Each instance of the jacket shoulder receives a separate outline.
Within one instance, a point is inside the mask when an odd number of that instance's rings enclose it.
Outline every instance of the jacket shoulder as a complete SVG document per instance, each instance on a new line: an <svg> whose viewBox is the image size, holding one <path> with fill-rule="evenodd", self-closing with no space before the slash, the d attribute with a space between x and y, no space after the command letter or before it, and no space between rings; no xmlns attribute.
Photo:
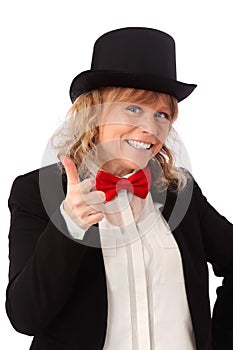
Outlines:
<svg viewBox="0 0 233 350"><path fill-rule="evenodd" d="M41 213L43 216L46 215L42 204L41 203L43 200L44 192L48 190L52 183L56 184L61 175L61 172L57 163L43 167L39 168L18 176L14 180L10 192L8 203L10 208L14 203L27 211L34 212L37 214Z"/></svg>

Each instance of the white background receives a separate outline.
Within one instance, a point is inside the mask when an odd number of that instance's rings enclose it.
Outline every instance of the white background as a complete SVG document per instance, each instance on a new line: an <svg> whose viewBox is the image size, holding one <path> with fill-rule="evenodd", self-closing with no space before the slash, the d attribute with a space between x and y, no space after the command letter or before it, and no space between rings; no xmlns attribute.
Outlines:
<svg viewBox="0 0 233 350"><path fill-rule="evenodd" d="M192 95L180 104L180 114L175 126L183 140L191 161L193 175L211 204L230 221L233 222L232 201L233 194L232 177L232 125L232 93L233 67L231 1L155 1L84 1L61 0L17 1L8 0L0 9L1 61L0 67L1 133L1 239L0 250L1 287L0 302L1 324L1 347L5 349L27 350L31 341L30 337L17 333L11 326L5 314L4 305L8 274L8 234L10 217L7 207L7 201L12 183L15 177L40 167L43 152L49 138L65 115L70 105L68 90L75 75L90 67L93 44L97 37L110 30L128 26L140 26L156 28L170 33L176 40L178 80L189 83L197 83L198 87ZM211 272L210 285L211 306L215 299L215 290L221 279L214 277Z"/></svg>

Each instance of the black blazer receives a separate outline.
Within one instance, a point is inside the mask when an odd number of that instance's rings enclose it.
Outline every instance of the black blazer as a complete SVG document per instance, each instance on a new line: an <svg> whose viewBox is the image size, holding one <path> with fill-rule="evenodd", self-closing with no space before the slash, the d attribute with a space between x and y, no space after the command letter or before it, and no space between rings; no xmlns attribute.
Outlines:
<svg viewBox="0 0 233 350"><path fill-rule="evenodd" d="M101 350L104 346L106 331L108 306L105 271L102 250L94 247L99 239L98 224L91 226L85 234L85 240L90 246L78 242L70 238L63 218L58 207L66 194L66 174L61 174L56 164L17 177L12 186L9 202L11 213L11 223L9 237L9 282L6 294L6 312L13 326L18 332L34 336L30 350ZM180 250L183 264L186 291L198 350L233 350L233 225L217 212L207 201L192 176L185 191L178 197L169 190L166 198L165 205L161 208L162 214L170 226ZM216 276L224 276L223 285L217 289L217 297L211 321L208 287L208 271L207 262L211 262ZM187 200L191 192L190 203L183 218L179 219L182 204ZM151 189L151 193L154 201L164 200ZM179 198L180 204L176 213L174 209Z"/></svg>

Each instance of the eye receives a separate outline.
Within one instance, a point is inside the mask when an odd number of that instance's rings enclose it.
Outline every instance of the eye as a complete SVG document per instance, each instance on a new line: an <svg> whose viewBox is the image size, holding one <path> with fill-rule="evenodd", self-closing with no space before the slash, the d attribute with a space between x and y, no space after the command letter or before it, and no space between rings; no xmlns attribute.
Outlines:
<svg viewBox="0 0 233 350"><path fill-rule="evenodd" d="M166 113L162 112L157 112L153 115L157 118L158 118L170 120L170 116Z"/></svg>
<svg viewBox="0 0 233 350"><path fill-rule="evenodd" d="M138 106L134 105L131 105L126 108L126 109L132 112L133 113L138 113L142 112L142 108Z"/></svg>

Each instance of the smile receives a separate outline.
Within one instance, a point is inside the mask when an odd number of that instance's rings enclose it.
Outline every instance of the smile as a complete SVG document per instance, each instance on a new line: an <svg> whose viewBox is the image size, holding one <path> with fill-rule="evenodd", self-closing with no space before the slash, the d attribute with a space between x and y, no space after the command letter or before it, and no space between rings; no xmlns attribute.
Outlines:
<svg viewBox="0 0 233 350"><path fill-rule="evenodd" d="M140 141L130 140L126 140L127 143L132 147L136 149L147 150L149 149L154 145L150 143L145 143Z"/></svg>

